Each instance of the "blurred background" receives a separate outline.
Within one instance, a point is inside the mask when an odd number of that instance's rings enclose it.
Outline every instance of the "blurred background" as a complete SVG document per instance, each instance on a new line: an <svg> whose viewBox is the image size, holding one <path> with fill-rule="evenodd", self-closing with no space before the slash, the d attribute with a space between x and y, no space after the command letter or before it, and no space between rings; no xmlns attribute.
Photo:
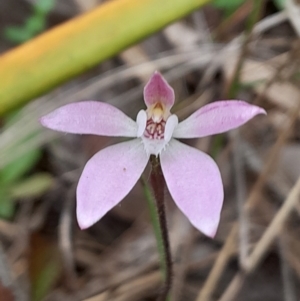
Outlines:
<svg viewBox="0 0 300 301"><path fill-rule="evenodd" d="M103 219L87 230L80 231L75 216L75 190L82 169L87 160L99 150L120 140L115 138L61 134L42 128L38 122L39 117L66 103L82 100L99 100L115 105L134 119L138 111L144 107L142 95L143 87L154 70L159 70L175 90L176 102L173 111L182 120L204 104L221 99L241 99L267 109L268 116L258 116L239 129L222 135L188 141L189 144L210 154L220 167L225 188L225 198L220 225L215 239L211 239L196 231L174 205L166 191L167 213L174 266L174 281L170 301L231 301L295 301L300 299L300 215L299 193L300 157L300 40L300 3L295 0L215 0L178 21L44 95L0 117L0 301L57 301L62 300L109 301L155 301L161 282L158 253L142 184L138 183L122 203L109 212ZM0 0L0 52L4 53L59 25L108 1L94 0Z"/></svg>

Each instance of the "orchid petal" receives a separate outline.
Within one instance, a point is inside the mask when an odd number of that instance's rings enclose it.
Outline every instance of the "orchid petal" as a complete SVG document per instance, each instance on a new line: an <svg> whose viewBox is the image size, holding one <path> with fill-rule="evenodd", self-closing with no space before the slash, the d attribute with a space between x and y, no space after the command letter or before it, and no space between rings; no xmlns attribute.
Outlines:
<svg viewBox="0 0 300 301"><path fill-rule="evenodd" d="M163 139L155 140L157 139L151 139L144 137L142 137L143 145L144 145L144 149L148 155L154 155L157 157L166 146L169 143Z"/></svg>
<svg viewBox="0 0 300 301"><path fill-rule="evenodd" d="M106 103L94 101L86 101L82 102L72 103L61 107L46 115L40 119L41 124L46 127L55 130L68 133L87 134L92 134L106 136L112 136L135 137L137 136L137 126L134 121L117 108Z"/></svg>
<svg viewBox="0 0 300 301"><path fill-rule="evenodd" d="M164 139L167 143L168 142L171 140L174 130L178 124L178 117L174 114L168 118L165 126Z"/></svg>
<svg viewBox="0 0 300 301"><path fill-rule="evenodd" d="M198 110L185 120L179 123L174 131L173 136L175 138L197 138L204 137L209 135L222 133L235 128L239 127L258 114L266 114L266 111L260 107L249 104L247 102L234 100L235 101L220 101L208 104Z"/></svg>
<svg viewBox="0 0 300 301"><path fill-rule="evenodd" d="M146 128L147 122L147 114L145 110L140 110L137 116L136 121L137 127L138 125L137 137L141 137L143 134Z"/></svg>
<svg viewBox="0 0 300 301"><path fill-rule="evenodd" d="M212 237L215 235L219 222L221 209L223 201L223 186L219 170L216 164L211 157L200 151L184 144L174 139L172 139L165 151L161 153L160 158L162 170L170 193L178 207L187 217L194 226L208 236Z"/></svg>
<svg viewBox="0 0 300 301"><path fill-rule="evenodd" d="M84 169L77 188L77 217L80 228L84 229L92 225L104 216L110 209L116 205L129 193L140 177L147 164L149 157L146 153L140 139L137 139L110 146L100 151L89 160Z"/></svg>
<svg viewBox="0 0 300 301"><path fill-rule="evenodd" d="M146 85L144 89L144 98L146 106L148 107L155 104L159 102L163 104L169 109L173 106L175 97L173 88L170 86L160 73L156 71L152 76Z"/></svg>

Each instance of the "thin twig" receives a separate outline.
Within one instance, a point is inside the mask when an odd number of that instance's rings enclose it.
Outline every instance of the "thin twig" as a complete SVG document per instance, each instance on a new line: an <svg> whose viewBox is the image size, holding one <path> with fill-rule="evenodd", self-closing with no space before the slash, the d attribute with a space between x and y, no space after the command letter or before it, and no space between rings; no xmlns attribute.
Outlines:
<svg viewBox="0 0 300 301"><path fill-rule="evenodd" d="M273 147L270 153L259 177L255 183L250 194L246 203L247 210L252 210L258 204L259 196L265 183L266 183L269 175L276 167L276 164L273 163L277 161L278 157L283 146L284 146L287 139L299 114L300 102L296 107L292 107L288 110L286 121L284 124L284 126L279 134L278 138Z"/></svg>
<svg viewBox="0 0 300 301"><path fill-rule="evenodd" d="M282 231L280 236L278 239L278 247L280 256L281 266L281 271L283 284L284 300L285 301L297 301L297 295L295 289L295 284L294 280L293 273L286 257L287 257L287 240L285 237L284 232L286 231Z"/></svg>
<svg viewBox="0 0 300 301"><path fill-rule="evenodd" d="M253 6L251 12L249 16L245 32L245 38L244 42L242 46L241 52L234 70L233 75L230 82L228 86L228 90L226 94L231 98L235 98L237 95L239 88L239 84L241 71L242 69L249 50L249 45L253 38L253 30L256 23L258 21L265 3L261 0L252 0L252 4Z"/></svg>
<svg viewBox="0 0 300 301"><path fill-rule="evenodd" d="M177 301L181 300L185 284L185 277L188 270L189 257L190 257L193 244L195 238L196 230L190 226L189 229L189 233L186 233L186 236L184 240L184 245L183 245L181 250L180 251L180 261L177 267L175 265L175 270L172 290L170 296L172 301ZM182 236L179 238L183 238Z"/></svg>
<svg viewBox="0 0 300 301"><path fill-rule="evenodd" d="M300 6L293 0L287 0L284 2L286 11L289 19L294 29L298 36L300 36Z"/></svg>
<svg viewBox="0 0 300 301"><path fill-rule="evenodd" d="M262 237L256 245L254 249L249 257L247 261L246 270L247 272L251 272L255 269L262 259L269 247L276 237L282 228L286 220L291 212L294 208L296 204L299 200L300 182L300 177L290 192L287 198L284 202L281 208L274 218Z"/></svg>
<svg viewBox="0 0 300 301"><path fill-rule="evenodd" d="M248 215L244 205L246 198L246 184L245 175L244 160L242 154L242 149L240 143L240 139L239 130L237 129L231 133L234 139L233 160L234 175L235 183L235 187L237 203L239 222L240 225L239 230L239 261L241 268L245 263L248 255L249 243L249 224Z"/></svg>
<svg viewBox="0 0 300 301"><path fill-rule="evenodd" d="M232 228L232 229L219 255L216 260L212 269L205 283L196 300L197 301L209 301L213 292L213 291L219 280L222 274L222 273L226 266L233 253L233 250L236 248L235 243L238 228L236 223Z"/></svg>
<svg viewBox="0 0 300 301"><path fill-rule="evenodd" d="M237 273L229 285L224 293L218 301L229 301L233 299L237 294L241 288L246 276L254 271L257 267L265 255L270 246L278 234L282 229L285 222L291 212L294 208L296 203L299 201L300 185L300 176L298 180L290 192L287 198L282 206L261 238L248 258L247 263L244 268L244 270Z"/></svg>
<svg viewBox="0 0 300 301"><path fill-rule="evenodd" d="M254 99L253 104L254 104L258 105L261 101L262 100L267 97L267 94L269 90L273 85L279 81L284 70L289 64L292 61L293 57L292 52L291 50L288 54L288 56L286 56L280 66L276 68L276 70L270 78L266 83L263 88L262 92L258 94L256 98Z"/></svg>

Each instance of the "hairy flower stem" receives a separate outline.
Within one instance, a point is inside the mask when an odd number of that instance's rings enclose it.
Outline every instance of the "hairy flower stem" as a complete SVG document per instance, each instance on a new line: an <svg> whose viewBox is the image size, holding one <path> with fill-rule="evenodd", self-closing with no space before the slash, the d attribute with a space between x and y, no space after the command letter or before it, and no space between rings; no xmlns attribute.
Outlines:
<svg viewBox="0 0 300 301"><path fill-rule="evenodd" d="M150 178L150 182L152 187L156 203L157 209L158 219L160 227L163 248L164 258L164 285L160 294L157 301L166 301L170 290L172 285L172 261L170 247L167 225L164 198L165 181L162 172L159 159L155 156L151 155L150 160L152 167Z"/></svg>

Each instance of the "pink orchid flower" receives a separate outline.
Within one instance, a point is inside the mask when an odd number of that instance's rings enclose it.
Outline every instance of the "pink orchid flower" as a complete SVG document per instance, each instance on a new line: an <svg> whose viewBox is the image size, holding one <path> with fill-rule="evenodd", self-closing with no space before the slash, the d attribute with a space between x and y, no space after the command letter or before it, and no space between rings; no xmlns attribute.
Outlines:
<svg viewBox="0 0 300 301"><path fill-rule="evenodd" d="M155 72L144 88L144 97L147 110L141 110L138 114L135 122L118 109L106 103L91 101L72 103L64 106L41 118L40 122L43 126L55 130L68 133L131 137L135 139L107 147L96 154L88 161L83 171L77 187L77 217L79 225L82 229L89 227L103 217L109 210L120 202L131 190L142 174L149 160L150 155L159 156L164 177L170 193L179 208L196 228L211 237L215 235L219 221L223 200L223 187L219 169L213 159L206 154L175 139L198 138L220 133L233 129L245 123L256 115L266 113L264 109L244 102L235 100L213 102L199 109L186 119L179 123L176 115L169 113L174 103L174 91L159 72Z"/></svg>

